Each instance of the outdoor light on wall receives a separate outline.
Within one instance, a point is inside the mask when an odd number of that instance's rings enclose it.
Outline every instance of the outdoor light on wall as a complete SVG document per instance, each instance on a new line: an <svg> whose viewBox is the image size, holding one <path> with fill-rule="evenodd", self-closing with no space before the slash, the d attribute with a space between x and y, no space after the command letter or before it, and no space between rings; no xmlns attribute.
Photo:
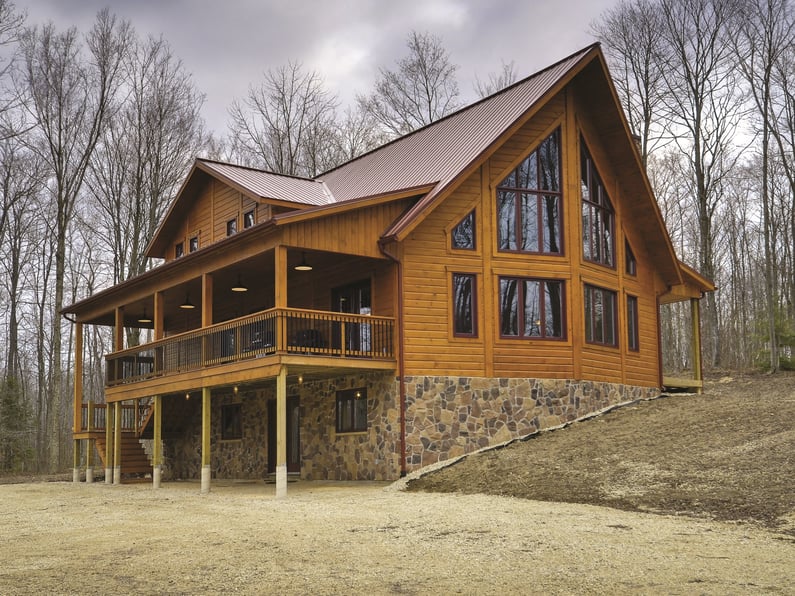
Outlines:
<svg viewBox="0 0 795 596"><path fill-rule="evenodd" d="M189 298L189 294L187 293L186 292L186 297L184 302L179 306L181 309L185 309L187 310L196 308L194 307L196 306L192 304Z"/></svg>
<svg viewBox="0 0 795 596"><path fill-rule="evenodd" d="M236 384L233 388L233 391L234 395L238 395L239 390L237 385Z"/></svg>
<svg viewBox="0 0 795 596"><path fill-rule="evenodd" d="M298 383L301 384L303 383L303 377L302 375L298 375Z"/></svg>
<svg viewBox="0 0 795 596"><path fill-rule="evenodd" d="M239 274L237 279L237 283L236 284L232 286L231 291L236 292L247 292L248 288L242 283L242 279L240 274Z"/></svg>
<svg viewBox="0 0 795 596"><path fill-rule="evenodd" d="M302 259L300 264L295 267L295 270L300 271L310 271L314 268L309 264L308 264L306 260L305 253L302 253Z"/></svg>
<svg viewBox="0 0 795 596"><path fill-rule="evenodd" d="M360 399L362 396L361 391L358 391L358 389L355 393L355 397L356 399Z"/></svg>
<svg viewBox="0 0 795 596"><path fill-rule="evenodd" d="M185 397L186 400L189 400L190 398L190 393L188 392L186 392Z"/></svg>
<svg viewBox="0 0 795 596"><path fill-rule="evenodd" d="M138 320L139 323L152 323L152 319L147 316L147 311L146 307L144 307L143 312L143 314Z"/></svg>

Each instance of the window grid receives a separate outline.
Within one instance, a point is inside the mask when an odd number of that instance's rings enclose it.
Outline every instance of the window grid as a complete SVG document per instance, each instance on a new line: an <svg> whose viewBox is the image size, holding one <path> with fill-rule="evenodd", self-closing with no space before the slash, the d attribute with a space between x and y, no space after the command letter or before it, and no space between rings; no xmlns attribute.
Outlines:
<svg viewBox="0 0 795 596"><path fill-rule="evenodd" d="M337 391L336 396L336 433L364 432L367 430L367 395L366 388L356 388L353 389Z"/></svg>
<svg viewBox="0 0 795 596"><path fill-rule="evenodd" d="M565 301L563 281L505 277L499 279L500 289L500 335L504 338L519 338L565 340Z"/></svg>
<svg viewBox="0 0 795 596"><path fill-rule="evenodd" d="M583 140L581 146L581 175L583 254L585 259L611 268L615 267L614 226L614 212L612 204L596 169L595 164Z"/></svg>
<svg viewBox="0 0 795 596"><path fill-rule="evenodd" d="M616 292L586 284L584 288L585 331L587 343L614 347L618 346L617 333L617 297Z"/></svg>

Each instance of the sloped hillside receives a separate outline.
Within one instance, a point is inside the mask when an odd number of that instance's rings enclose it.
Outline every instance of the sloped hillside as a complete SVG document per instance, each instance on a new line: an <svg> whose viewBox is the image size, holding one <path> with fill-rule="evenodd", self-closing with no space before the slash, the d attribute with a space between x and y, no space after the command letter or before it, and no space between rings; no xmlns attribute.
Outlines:
<svg viewBox="0 0 795 596"><path fill-rule="evenodd" d="M795 534L795 373L717 378L708 382L703 395L672 394L653 401L637 403L559 430L543 433L500 449L470 456L451 466L411 482L408 490L496 494L538 500L601 505L620 509L753 522Z"/></svg>

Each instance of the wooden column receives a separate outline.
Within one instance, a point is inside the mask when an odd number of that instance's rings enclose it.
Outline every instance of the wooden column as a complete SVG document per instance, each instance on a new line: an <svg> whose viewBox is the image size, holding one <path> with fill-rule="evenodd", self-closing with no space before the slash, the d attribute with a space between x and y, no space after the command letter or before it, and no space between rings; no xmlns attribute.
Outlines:
<svg viewBox="0 0 795 596"><path fill-rule="evenodd" d="M124 349L124 311L123 307L116 307L115 312L114 343L113 341L114 351L120 351Z"/></svg>
<svg viewBox="0 0 795 596"><path fill-rule="evenodd" d="M700 302L698 298L691 298L690 302L691 306L692 342L692 358L694 375L694 379L699 382L696 392L699 394L703 392L703 376L701 350L700 309Z"/></svg>
<svg viewBox="0 0 795 596"><path fill-rule="evenodd" d="M106 404L105 409L105 484L113 484L113 472L114 468L113 464L114 438L115 438L114 425L115 416L112 404Z"/></svg>
<svg viewBox="0 0 795 596"><path fill-rule="evenodd" d="M79 433L82 429L82 409L83 387L83 324L78 321L75 325L75 344L73 410L73 433ZM73 472L73 482L79 482L80 448L79 439L75 439L75 443L74 450L75 452Z"/></svg>
<svg viewBox="0 0 795 596"><path fill-rule="evenodd" d="M162 339L164 335L164 293L159 291L154 293L154 309L153 320L154 330L153 339L156 341Z"/></svg>
<svg viewBox="0 0 795 596"><path fill-rule="evenodd" d="M211 470L210 433L211 427L211 390L207 387L202 387L202 418L201 441L201 460L202 464L201 471L201 494L206 494L210 492Z"/></svg>
<svg viewBox="0 0 795 596"><path fill-rule="evenodd" d="M276 430L276 499L286 498L287 494L287 408L286 404L287 398L287 366L281 366L277 379Z"/></svg>
<svg viewBox="0 0 795 596"><path fill-rule="evenodd" d="M94 480L93 475L94 457L93 459L94 441L90 436L86 441L86 483L93 483ZM88 433L91 433L93 429L92 425L94 413L93 403L89 401L87 404L87 420L86 429Z"/></svg>
<svg viewBox="0 0 795 596"><path fill-rule="evenodd" d="M153 488L160 488L161 483L162 463L162 396L159 395L154 397L153 411L153 423L154 427L153 432Z"/></svg>
<svg viewBox="0 0 795 596"><path fill-rule="evenodd" d="M288 307L287 290L287 251L286 247L280 245L275 247L274 256L275 260L274 293L274 304L276 309L282 309ZM286 350L287 343L286 339L286 322L282 312L278 312L276 320L276 347L277 351Z"/></svg>
<svg viewBox="0 0 795 596"><path fill-rule="evenodd" d="M117 485L121 484L121 451L122 431L121 427L122 403L116 401L113 405L114 409L113 448L113 460L114 464L113 473L113 484Z"/></svg>

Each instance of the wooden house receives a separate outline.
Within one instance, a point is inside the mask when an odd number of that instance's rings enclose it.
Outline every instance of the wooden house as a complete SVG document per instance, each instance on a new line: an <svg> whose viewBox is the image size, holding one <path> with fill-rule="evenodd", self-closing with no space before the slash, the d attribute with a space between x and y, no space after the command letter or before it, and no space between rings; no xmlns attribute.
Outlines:
<svg viewBox="0 0 795 596"><path fill-rule="evenodd" d="M201 479L201 491L209 491L212 479L275 478L278 496L285 495L289 473L305 479L395 479L408 471L573 420L615 403L658 394L663 386L659 322L660 304L691 299L696 316L699 297L715 287L677 259L614 89L601 50L595 44L510 87L314 179L297 178L197 158L147 252L165 262L138 277L99 292L64 309L76 326L74 433L76 479L85 453L88 480L92 479L94 445L105 463L106 481L120 482L121 474L151 472L156 487L163 478ZM84 325L113 326L115 350L106 356L105 404L84 403L82 392L82 340ZM144 329L141 345L125 345L127 329ZM139 455L148 438L149 455Z"/></svg>

